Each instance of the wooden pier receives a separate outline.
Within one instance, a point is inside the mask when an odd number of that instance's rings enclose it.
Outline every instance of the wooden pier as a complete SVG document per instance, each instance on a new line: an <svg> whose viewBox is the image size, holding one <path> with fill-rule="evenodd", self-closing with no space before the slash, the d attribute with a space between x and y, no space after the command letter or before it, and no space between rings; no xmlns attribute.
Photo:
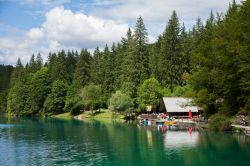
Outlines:
<svg viewBox="0 0 250 166"><path fill-rule="evenodd" d="M250 136L250 126L246 126L238 125L233 124L232 127L235 127L233 128L244 130L244 132L245 134Z"/></svg>

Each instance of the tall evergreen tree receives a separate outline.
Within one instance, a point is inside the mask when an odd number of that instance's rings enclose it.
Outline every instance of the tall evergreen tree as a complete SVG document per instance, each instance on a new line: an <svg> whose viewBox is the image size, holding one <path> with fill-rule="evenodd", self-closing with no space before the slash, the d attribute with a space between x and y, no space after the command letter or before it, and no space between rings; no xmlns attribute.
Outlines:
<svg viewBox="0 0 250 166"><path fill-rule="evenodd" d="M27 80L26 79L26 75L23 64L22 63L20 59L21 58L18 58L16 66L11 76L11 85L10 90L8 94L7 101L7 111L9 114L13 114L13 113L18 115L19 114L24 110L26 102L27 88L25 85Z"/></svg>
<svg viewBox="0 0 250 166"><path fill-rule="evenodd" d="M76 68L74 76L74 80L77 84L79 88L82 87L83 87L90 82L90 69L92 61L92 58L90 54L87 50L88 49L82 49L82 50L78 59L76 66Z"/></svg>
<svg viewBox="0 0 250 166"><path fill-rule="evenodd" d="M142 17L139 17L137 20L135 27L135 32L134 36L136 47L136 52L135 57L134 57L136 61L136 65L139 75L138 74L140 81L139 83L143 83L142 82L149 77L149 54L147 48L147 43L148 41L146 28L144 23Z"/></svg>
<svg viewBox="0 0 250 166"><path fill-rule="evenodd" d="M66 63L67 73L70 73L68 74L69 76L69 82L72 82L73 80L74 74L71 73L74 73L76 67L77 59L75 56L75 53L73 51L69 51L69 49L66 56Z"/></svg>
<svg viewBox="0 0 250 166"><path fill-rule="evenodd" d="M53 82L51 92L46 99L44 103L44 112L47 114L55 114L62 113L63 111L64 105L65 107L65 102L67 91L68 86L64 82L60 80L57 80Z"/></svg>
<svg viewBox="0 0 250 166"><path fill-rule="evenodd" d="M241 34L240 41L242 42L241 44L241 48L242 48L240 52L239 59L238 63L240 64L240 73L242 77L241 77L240 81L240 85L241 89L243 92L241 99L243 102L244 106L241 106L243 109L249 112L250 112L250 64L250 54L249 56L250 50L250 30L249 28L250 24L249 20L250 16L250 0L245 0L247 1L242 1L243 4L239 13L239 20L241 29Z"/></svg>
<svg viewBox="0 0 250 166"><path fill-rule="evenodd" d="M115 44L113 44L111 50L108 55L106 67L107 69L106 73L105 84L106 84L105 86L109 97L110 95L111 97L112 92L114 92L115 88L116 79L115 74L116 76L116 57Z"/></svg>
<svg viewBox="0 0 250 166"><path fill-rule="evenodd" d="M27 95L26 102L24 110L22 110L22 114L28 115L32 115L37 114L42 112L44 102L50 91L51 85L51 81L49 77L48 69L45 67L43 68L42 68L38 71L32 75L31 75L29 80L26 83L27 91Z"/></svg>
<svg viewBox="0 0 250 166"><path fill-rule="evenodd" d="M65 51L63 50L57 53L59 54L57 55L54 53L50 54L49 57L49 61L48 66L49 72L51 76L52 80L59 80L63 81L67 83L70 83L70 78L72 74L70 73L69 72L67 68L66 57Z"/></svg>
<svg viewBox="0 0 250 166"><path fill-rule="evenodd" d="M7 65L9 66L1 65L0 66L0 112L6 112L7 97L10 86L10 84L11 74L13 70L13 66Z"/></svg>
<svg viewBox="0 0 250 166"><path fill-rule="evenodd" d="M159 79L160 77L161 65L160 67L161 60L161 56L160 58L161 53L162 37L163 36L159 36L157 40L154 44L152 44L150 48L149 59L149 66L152 78L153 77Z"/></svg>
<svg viewBox="0 0 250 166"><path fill-rule="evenodd" d="M122 65L122 70L120 78L121 82L120 87L122 89L131 95L131 97L135 97L136 95L136 86L139 85L140 81L140 73L138 69L136 53L137 53L136 46L135 48L136 43L133 37L132 38L132 33L130 29L129 28L127 35L127 44L126 49L124 53L124 57Z"/></svg>
<svg viewBox="0 0 250 166"><path fill-rule="evenodd" d="M93 62L91 64L91 81L89 81L95 84L101 84L101 76L102 78L101 73L102 75L100 67L101 57L101 53L99 49L99 47L96 47L93 54Z"/></svg>
<svg viewBox="0 0 250 166"><path fill-rule="evenodd" d="M179 23L179 20L175 11L173 11L173 13L169 21L163 34L162 40L161 53L161 59L160 59L162 63L160 65L161 70L160 73L160 77L161 83L165 86L167 86L173 91L174 86L183 84L182 83L182 76L183 72L182 67L183 63L183 57L181 53L181 31Z"/></svg>

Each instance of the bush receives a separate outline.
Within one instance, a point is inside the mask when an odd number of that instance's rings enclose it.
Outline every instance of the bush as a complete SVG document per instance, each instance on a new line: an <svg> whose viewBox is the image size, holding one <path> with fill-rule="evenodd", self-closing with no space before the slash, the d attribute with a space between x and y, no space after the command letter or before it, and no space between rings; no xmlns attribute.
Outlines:
<svg viewBox="0 0 250 166"><path fill-rule="evenodd" d="M215 131L231 131L232 129L231 123L229 118L223 115L219 114L214 114L214 115L210 117L209 124L209 129Z"/></svg>
<svg viewBox="0 0 250 166"><path fill-rule="evenodd" d="M185 86L177 86L175 87L173 92L172 95L174 97L192 97L194 94L194 92L191 86L187 85Z"/></svg>
<svg viewBox="0 0 250 166"><path fill-rule="evenodd" d="M79 115L81 110L82 110L84 106L80 103L77 103L73 105L70 111L70 114L73 115Z"/></svg>
<svg viewBox="0 0 250 166"><path fill-rule="evenodd" d="M159 81L154 78L150 78L150 79L145 80L141 86L139 87L138 91L138 95L137 99L139 106L142 109L140 110L145 110L148 105L153 106L153 108L157 107L159 105L160 101L161 100L163 96L162 95L163 90L159 82ZM167 90L168 89L165 89L165 93L168 93Z"/></svg>
<svg viewBox="0 0 250 166"><path fill-rule="evenodd" d="M97 85L92 84L85 86L82 90L81 95L82 99L82 103L84 104L86 110L90 110L92 111L97 109L102 108L105 106L105 102L103 94L103 91L100 85Z"/></svg>
<svg viewBox="0 0 250 166"><path fill-rule="evenodd" d="M112 111L121 112L119 113L124 112L129 112L129 110L131 110L133 106L133 101L130 97L129 95L125 94L120 91L116 91L116 93L112 94L111 98L109 100L109 109Z"/></svg>

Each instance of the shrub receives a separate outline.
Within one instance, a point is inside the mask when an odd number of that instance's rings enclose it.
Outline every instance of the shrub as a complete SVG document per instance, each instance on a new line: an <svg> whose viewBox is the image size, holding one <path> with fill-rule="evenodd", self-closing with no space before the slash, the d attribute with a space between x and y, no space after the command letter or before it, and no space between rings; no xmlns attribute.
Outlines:
<svg viewBox="0 0 250 166"><path fill-rule="evenodd" d="M219 114L214 114L214 115L210 117L209 124L209 129L215 131L230 131L232 130L231 123L229 118L223 115Z"/></svg>
<svg viewBox="0 0 250 166"><path fill-rule="evenodd" d="M73 115L79 115L81 110L85 107L80 103L77 103L73 105L70 111L70 114Z"/></svg>
<svg viewBox="0 0 250 166"><path fill-rule="evenodd" d="M131 110L133 106L133 101L130 97L129 95L125 94L120 91L116 91L116 93L112 94L111 98L109 100L109 109L112 111L121 112L119 113L124 112L129 112L129 110Z"/></svg>

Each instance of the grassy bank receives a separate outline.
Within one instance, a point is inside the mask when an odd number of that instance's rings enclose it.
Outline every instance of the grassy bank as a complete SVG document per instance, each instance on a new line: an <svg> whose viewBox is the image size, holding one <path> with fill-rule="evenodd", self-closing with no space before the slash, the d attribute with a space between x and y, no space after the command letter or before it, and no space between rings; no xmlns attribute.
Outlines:
<svg viewBox="0 0 250 166"><path fill-rule="evenodd" d="M86 111L79 115L75 116L70 115L70 113L64 113L50 116L54 118L66 119L70 119L74 118L75 119L87 121L91 120L95 120L103 122L110 122L115 121L124 122L124 116L120 114L111 112L111 111L106 109L102 109L99 111L93 111L95 112L90 111Z"/></svg>
<svg viewBox="0 0 250 166"><path fill-rule="evenodd" d="M75 119L83 120L87 121L88 120L95 120L103 122L110 122L115 121L124 122L124 116L120 114L114 113L109 110L105 109L102 109L99 111L94 112L94 113L90 111L86 111L83 113L77 116L75 116Z"/></svg>
<svg viewBox="0 0 250 166"><path fill-rule="evenodd" d="M68 112L66 113L59 114L55 115L50 116L54 118L67 119L71 119L74 117Z"/></svg>

